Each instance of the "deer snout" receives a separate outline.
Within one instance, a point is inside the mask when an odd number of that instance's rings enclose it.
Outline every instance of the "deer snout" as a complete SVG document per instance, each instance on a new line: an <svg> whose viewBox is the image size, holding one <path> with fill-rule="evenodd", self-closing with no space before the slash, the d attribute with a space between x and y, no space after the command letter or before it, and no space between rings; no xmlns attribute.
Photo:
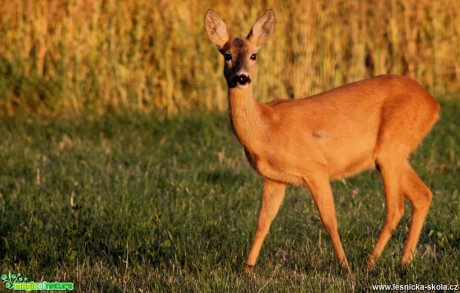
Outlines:
<svg viewBox="0 0 460 293"><path fill-rule="evenodd" d="M249 76L245 74L236 74L232 79L232 84L239 87L241 86L245 87L247 85L251 82L251 80Z"/></svg>

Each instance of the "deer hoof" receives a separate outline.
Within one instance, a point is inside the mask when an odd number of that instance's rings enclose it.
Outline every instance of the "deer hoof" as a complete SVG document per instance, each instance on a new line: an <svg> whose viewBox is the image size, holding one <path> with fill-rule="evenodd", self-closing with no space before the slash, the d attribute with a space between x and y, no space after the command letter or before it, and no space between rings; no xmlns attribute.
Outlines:
<svg viewBox="0 0 460 293"><path fill-rule="evenodd" d="M246 276L250 276L254 275L254 267L256 266L252 265L245 265L243 272Z"/></svg>

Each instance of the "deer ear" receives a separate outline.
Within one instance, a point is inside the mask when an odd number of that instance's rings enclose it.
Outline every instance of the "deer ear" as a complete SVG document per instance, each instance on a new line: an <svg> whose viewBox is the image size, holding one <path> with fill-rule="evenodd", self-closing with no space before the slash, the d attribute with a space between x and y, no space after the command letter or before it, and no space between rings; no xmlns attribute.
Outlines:
<svg viewBox="0 0 460 293"><path fill-rule="evenodd" d="M250 41L255 45L257 51L260 47L264 45L267 40L273 35L275 23L275 18L274 14L272 10L268 10L256 21L251 30L247 38Z"/></svg>
<svg viewBox="0 0 460 293"><path fill-rule="evenodd" d="M230 37L225 23L213 10L209 9L206 15L205 22L205 27L208 38L216 45L218 49L222 49L227 42L229 41Z"/></svg>

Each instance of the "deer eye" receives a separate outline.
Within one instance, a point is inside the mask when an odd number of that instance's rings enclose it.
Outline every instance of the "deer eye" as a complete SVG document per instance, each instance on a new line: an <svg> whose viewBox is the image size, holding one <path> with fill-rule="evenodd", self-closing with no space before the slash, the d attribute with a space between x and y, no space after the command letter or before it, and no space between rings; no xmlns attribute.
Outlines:
<svg viewBox="0 0 460 293"><path fill-rule="evenodd" d="M252 54L250 58L250 59L255 61L257 58L257 54Z"/></svg>
<svg viewBox="0 0 460 293"><path fill-rule="evenodd" d="M231 61L232 59L232 55L228 53L225 53L224 56L224 60L227 61Z"/></svg>

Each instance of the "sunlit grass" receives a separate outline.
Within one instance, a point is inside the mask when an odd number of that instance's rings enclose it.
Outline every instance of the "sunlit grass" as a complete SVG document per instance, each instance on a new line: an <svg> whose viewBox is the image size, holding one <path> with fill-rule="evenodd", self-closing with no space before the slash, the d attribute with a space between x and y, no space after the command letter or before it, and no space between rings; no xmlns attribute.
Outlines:
<svg viewBox="0 0 460 293"><path fill-rule="evenodd" d="M411 208L406 200L406 213L373 273L364 273L361 269L377 238L385 217L383 192L378 173L370 171L344 181L332 182L341 238L354 273L354 279L340 271L327 235L322 226L310 195L303 187L289 188L285 200L264 245L254 277L245 277L241 272L254 232L261 191L259 178L250 168L238 143L232 135L227 116L200 113L168 119L142 114L130 115L82 116L78 118L21 118L12 120L2 119L0 125L0 264L1 272L18 272L34 281L74 281L77 292L91 292L224 291L240 292L264 290L272 291L345 292L369 290L371 284L458 284L460 273L460 181L460 130L457 122L460 102L442 101L442 118L411 159L413 166L434 192L433 204L423 229L414 263L407 269L400 268L399 263L408 230Z"/></svg>
<svg viewBox="0 0 460 293"><path fill-rule="evenodd" d="M161 113L187 112L193 109L224 110L226 106L226 88L222 75L222 59L204 34L204 16L208 8L212 8L225 19L232 34L236 36L245 36L256 19L268 8L273 8L276 16L276 30L274 36L261 51L256 93L261 100L270 100L276 97L297 98L307 96L349 82L380 74L392 73L413 76L434 94L459 91L460 87L460 2L455 0L436 1L422 0L362 1L355 0L307 1L188 1L183 0L163 1L138 0L124 1L69 1L51 0L29 1L11 1L1 0L0 6L0 113L11 115L30 112L61 113L104 112L123 109Z"/></svg>

